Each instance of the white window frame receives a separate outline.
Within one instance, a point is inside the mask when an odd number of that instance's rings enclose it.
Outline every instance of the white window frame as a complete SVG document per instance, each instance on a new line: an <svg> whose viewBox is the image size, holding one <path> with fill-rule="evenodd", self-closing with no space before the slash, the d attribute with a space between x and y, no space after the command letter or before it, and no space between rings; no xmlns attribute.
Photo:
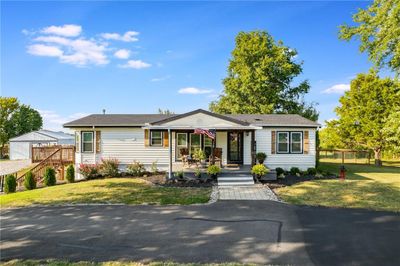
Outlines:
<svg viewBox="0 0 400 266"><path fill-rule="evenodd" d="M303 152L303 132L299 131L291 131L290 134L290 153L297 154L302 154ZM292 144L295 143L299 143L300 145L300 151L293 151L292 148ZM293 140L292 135L295 134L300 134L300 141L298 142L293 142Z"/></svg>
<svg viewBox="0 0 400 266"><path fill-rule="evenodd" d="M278 131L277 134L276 146L276 150L278 154L289 154L290 152L290 136L289 132L285 131ZM281 134L286 134L287 138L287 150L285 151L280 151L279 148L280 141L279 140L279 135Z"/></svg>
<svg viewBox="0 0 400 266"><path fill-rule="evenodd" d="M81 134L81 152L84 153L93 153L94 151L94 132L92 131L82 131ZM85 141L84 136L86 134L91 134L92 138L92 140L91 142L89 141ZM84 149L85 145L84 144L86 143L91 143L91 147L91 151L87 151Z"/></svg>
<svg viewBox="0 0 400 266"><path fill-rule="evenodd" d="M179 152L180 150L180 148L188 148L188 134L185 132L177 132L176 135L176 158L177 160L181 160L182 159ZM185 135L185 143L186 141L185 145L179 145L179 143L178 139L179 139L178 135Z"/></svg>
<svg viewBox="0 0 400 266"><path fill-rule="evenodd" d="M150 146L157 147L163 147L163 132L161 131L150 131ZM161 143L159 144L153 144L153 133L156 133L154 132L159 132L161 135ZM158 139L157 137L156 139Z"/></svg>

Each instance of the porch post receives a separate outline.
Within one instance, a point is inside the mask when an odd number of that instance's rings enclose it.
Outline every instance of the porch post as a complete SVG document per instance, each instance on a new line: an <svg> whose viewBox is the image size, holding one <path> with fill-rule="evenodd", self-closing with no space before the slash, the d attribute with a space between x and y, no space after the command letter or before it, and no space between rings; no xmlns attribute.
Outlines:
<svg viewBox="0 0 400 266"><path fill-rule="evenodd" d="M256 150L255 143L255 130L252 130L251 133L251 165L253 166L255 163L255 154Z"/></svg>
<svg viewBox="0 0 400 266"><path fill-rule="evenodd" d="M168 179L171 179L172 177L172 139L171 130L169 127L168 132L168 136L169 140L168 142L169 146L168 144L169 150L169 164Z"/></svg>

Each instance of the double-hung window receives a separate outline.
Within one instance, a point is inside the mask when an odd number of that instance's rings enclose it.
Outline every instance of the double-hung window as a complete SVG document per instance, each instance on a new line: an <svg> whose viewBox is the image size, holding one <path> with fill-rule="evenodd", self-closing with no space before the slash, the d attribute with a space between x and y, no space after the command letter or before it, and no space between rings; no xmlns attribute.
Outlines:
<svg viewBox="0 0 400 266"><path fill-rule="evenodd" d="M163 133L160 131L151 131L151 146L162 146Z"/></svg>
<svg viewBox="0 0 400 266"><path fill-rule="evenodd" d="M94 135L92 131L88 132L82 132L82 152L93 152L94 150L94 146L93 135Z"/></svg>
<svg viewBox="0 0 400 266"><path fill-rule="evenodd" d="M287 154L291 153L296 154L296 153L300 154L303 153L303 134L302 132L288 131L286 132L277 132L277 153L287 153Z"/></svg>

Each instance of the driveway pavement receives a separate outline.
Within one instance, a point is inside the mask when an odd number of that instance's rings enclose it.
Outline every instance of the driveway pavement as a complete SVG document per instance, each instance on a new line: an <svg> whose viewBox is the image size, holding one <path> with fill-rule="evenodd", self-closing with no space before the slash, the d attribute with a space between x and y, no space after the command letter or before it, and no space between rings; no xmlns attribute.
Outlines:
<svg viewBox="0 0 400 266"><path fill-rule="evenodd" d="M0 175L12 174L18 171L31 165L31 161L29 160L9 160L5 161L0 161Z"/></svg>
<svg viewBox="0 0 400 266"><path fill-rule="evenodd" d="M210 205L184 206L85 206L63 207L38 207L19 209L6 209L1 211L1 260L21 258L41 259L46 258L66 259L75 261L82 260L104 261L115 260L139 260L144 262L166 260L181 262L251 262L263 264L320 265L400 265L399 247L400 243L400 214L346 209L334 209L311 207L299 207L271 201L220 201Z"/></svg>

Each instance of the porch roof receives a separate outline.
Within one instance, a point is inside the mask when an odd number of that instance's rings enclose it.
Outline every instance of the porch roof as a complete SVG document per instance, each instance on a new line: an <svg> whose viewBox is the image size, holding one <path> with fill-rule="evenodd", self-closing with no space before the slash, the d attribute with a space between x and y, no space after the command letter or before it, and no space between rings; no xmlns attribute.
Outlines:
<svg viewBox="0 0 400 266"><path fill-rule="evenodd" d="M156 129L169 130L167 129L174 130L193 130L197 128L209 129L222 130L249 130L262 129L262 127L260 126L255 126L251 125L245 126L237 125L239 126L207 126L209 127L200 126L194 127L196 126L176 126L156 125L147 125L142 127L142 128L147 129Z"/></svg>

